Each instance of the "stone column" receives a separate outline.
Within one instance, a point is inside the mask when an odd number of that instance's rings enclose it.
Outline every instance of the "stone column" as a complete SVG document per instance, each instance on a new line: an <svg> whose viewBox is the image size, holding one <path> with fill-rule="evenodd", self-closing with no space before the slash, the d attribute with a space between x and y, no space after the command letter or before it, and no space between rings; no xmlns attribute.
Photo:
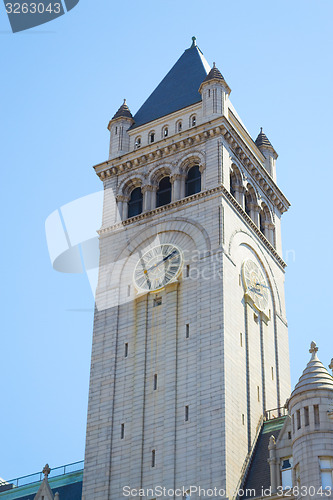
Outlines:
<svg viewBox="0 0 333 500"><path fill-rule="evenodd" d="M151 210L152 208L152 202L154 190L154 187L151 185L144 185L143 187L142 185L143 201L143 212L146 212Z"/></svg>
<svg viewBox="0 0 333 500"><path fill-rule="evenodd" d="M181 197L181 178L182 178L181 174L173 174L170 178L170 179L172 186L172 195L171 200L172 202L175 201L179 200Z"/></svg>
<svg viewBox="0 0 333 500"><path fill-rule="evenodd" d="M117 198L117 213L116 222L121 222L119 221L123 220L123 209L125 197L121 195L120 194Z"/></svg>
<svg viewBox="0 0 333 500"><path fill-rule="evenodd" d="M123 196L122 213L122 220L126 220L128 217L128 202L130 198L129 196Z"/></svg>
<svg viewBox="0 0 333 500"><path fill-rule="evenodd" d="M277 471L278 471L277 466L278 465L276 457L276 443L275 438L273 435L270 437L268 449L269 449L269 457L268 461L270 468L270 475L271 487L272 493L276 492L278 484Z"/></svg>
<svg viewBox="0 0 333 500"><path fill-rule="evenodd" d="M259 229L260 227L260 221L259 216L260 212L260 208L257 204L253 203L251 203L250 206L250 215L252 220Z"/></svg>
<svg viewBox="0 0 333 500"><path fill-rule="evenodd" d="M241 185L235 185L234 188L235 192L235 196L236 200L243 209L244 209L245 205L244 192L244 187Z"/></svg>
<svg viewBox="0 0 333 500"><path fill-rule="evenodd" d="M274 228L275 228L274 224L273 224L269 222L265 222L265 235L266 237L273 247L275 246L274 235Z"/></svg>

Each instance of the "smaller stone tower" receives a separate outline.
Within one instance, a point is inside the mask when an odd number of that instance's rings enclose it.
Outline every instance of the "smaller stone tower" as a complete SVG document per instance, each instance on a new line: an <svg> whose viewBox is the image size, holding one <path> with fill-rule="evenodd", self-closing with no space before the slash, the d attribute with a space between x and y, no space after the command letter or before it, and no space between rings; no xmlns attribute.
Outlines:
<svg viewBox="0 0 333 500"><path fill-rule="evenodd" d="M211 117L212 119L219 115L226 115L225 111L227 108L225 104L226 101L229 97L231 90L221 73L213 62L213 67L208 74L200 86L199 91L202 96L203 108L203 116L207 118Z"/></svg>
<svg viewBox="0 0 333 500"><path fill-rule="evenodd" d="M110 139L109 160L120 156L128 152L130 148L130 138L127 132L130 127L134 122L132 115L126 103L126 98L123 103L110 121L108 125L108 129L110 132Z"/></svg>
<svg viewBox="0 0 333 500"><path fill-rule="evenodd" d="M311 358L297 384L288 401L288 410L291 417L292 435L292 445L293 465L295 473L295 479L299 486L303 487L307 494L303 498L311 499L322 498L320 494L320 488L332 485L328 483L332 480L333 440L333 415L332 411L333 395L333 378L318 358L317 354L318 348L312 341L310 350Z"/></svg>
<svg viewBox="0 0 333 500"><path fill-rule="evenodd" d="M276 174L276 160L278 156L275 150L265 134L264 135L262 127L261 130L257 137L255 143L264 156L265 158L265 167L268 172L275 182L277 181Z"/></svg>

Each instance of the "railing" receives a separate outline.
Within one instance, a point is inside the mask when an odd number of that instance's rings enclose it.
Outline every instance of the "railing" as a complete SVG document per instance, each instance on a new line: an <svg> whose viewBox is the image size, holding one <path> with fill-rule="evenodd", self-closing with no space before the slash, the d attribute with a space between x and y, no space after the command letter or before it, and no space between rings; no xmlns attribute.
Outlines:
<svg viewBox="0 0 333 500"><path fill-rule="evenodd" d="M285 416L288 414L287 408L283 406L284 407L281 407L265 411L265 415L264 420L266 421L275 419L280 417Z"/></svg>
<svg viewBox="0 0 333 500"><path fill-rule="evenodd" d="M28 475L13 479L8 481L0 480L0 492L14 488L31 484L42 481L44 475L41 471L37 473ZM77 472L83 470L84 461L80 461L64 465L59 467L53 468L48 476L49 480L51 478L60 476L74 472Z"/></svg>

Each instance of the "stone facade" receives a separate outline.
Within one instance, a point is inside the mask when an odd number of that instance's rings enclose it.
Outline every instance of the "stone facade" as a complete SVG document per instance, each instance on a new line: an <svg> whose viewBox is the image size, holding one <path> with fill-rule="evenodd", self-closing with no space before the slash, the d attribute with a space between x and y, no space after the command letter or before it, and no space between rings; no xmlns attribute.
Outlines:
<svg viewBox="0 0 333 500"><path fill-rule="evenodd" d="M289 204L275 182L275 151L266 148L265 156L249 135L230 102L230 89L225 80L214 76L200 85L201 101L136 127L132 116L117 116L108 124L111 136L109 160L94 167L103 182L105 191L103 219L100 235L100 268L97 292L92 354L83 494L83 500L117 500L123 498L122 487L149 488L159 485L171 488L199 485L203 488L223 488L231 498L240 485L245 462L257 436L266 410L281 407L290 393L287 325L284 298L285 264L282 259L280 219ZM175 244L182 251L184 258L182 274L157 292L139 293L133 282L133 271L141 256L150 248L163 243ZM265 311L258 308L247 294L242 273L243 262L254 261L268 285L255 284L253 293L262 294L256 286L264 286L268 289ZM156 192L163 177L170 177L172 191L170 203L156 208ZM186 184L190 169L197 165L201 174L201 190L186 197ZM139 187L143 195L143 211L128 219L128 204L133 190ZM124 136L120 143L115 136L120 130ZM200 51L195 45L190 50Z"/></svg>

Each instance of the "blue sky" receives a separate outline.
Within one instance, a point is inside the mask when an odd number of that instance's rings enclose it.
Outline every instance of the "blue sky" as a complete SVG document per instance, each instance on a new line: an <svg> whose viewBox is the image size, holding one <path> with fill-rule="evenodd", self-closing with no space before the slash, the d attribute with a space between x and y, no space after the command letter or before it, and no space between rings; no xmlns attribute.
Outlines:
<svg viewBox="0 0 333 500"><path fill-rule="evenodd" d="M2 407L0 414L1 443L0 476L8 479L40 470L47 461L52 467L83 459L93 316L93 298L86 275L58 273L51 268L43 225L50 213L67 203L102 188L91 166L106 159L108 152L108 121L125 98L134 113L191 42L193 34L209 63L215 61L232 89L231 100L254 139L262 126L278 153L278 184L292 203L290 211L283 216L283 248L287 259L286 294L290 341L292 385L296 382L309 358L308 349L312 338L319 344L319 357L327 367L333 354L331 317L332 299L331 145L332 141L332 27L333 3L329 0L284 0L277 2L238 0L232 2L187 0L121 2L81 0L77 7L59 19L27 32L12 34L4 9L0 4L1 114L1 141L2 267L1 359L0 368Z"/></svg>

